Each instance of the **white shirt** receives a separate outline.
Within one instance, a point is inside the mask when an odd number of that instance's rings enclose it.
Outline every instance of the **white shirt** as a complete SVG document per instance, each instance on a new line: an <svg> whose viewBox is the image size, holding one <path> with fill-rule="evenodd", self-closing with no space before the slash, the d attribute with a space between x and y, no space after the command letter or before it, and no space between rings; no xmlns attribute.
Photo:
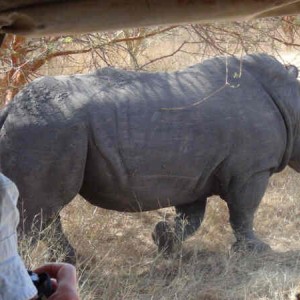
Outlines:
<svg viewBox="0 0 300 300"><path fill-rule="evenodd" d="M19 222L19 213L16 207L19 193L15 184L0 172L0 300L27 300L33 298L37 293L36 289L33 284L31 279L28 274L24 264L19 255L17 249L17 238L16 229Z"/></svg>

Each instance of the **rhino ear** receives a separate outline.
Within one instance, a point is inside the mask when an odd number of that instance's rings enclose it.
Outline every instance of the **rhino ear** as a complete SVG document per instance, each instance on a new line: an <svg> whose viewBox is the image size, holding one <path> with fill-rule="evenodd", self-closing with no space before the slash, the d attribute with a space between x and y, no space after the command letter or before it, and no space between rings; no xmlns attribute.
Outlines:
<svg viewBox="0 0 300 300"><path fill-rule="evenodd" d="M299 71L297 67L293 65L285 65L285 69L286 68L288 72L292 77L297 79L299 74Z"/></svg>

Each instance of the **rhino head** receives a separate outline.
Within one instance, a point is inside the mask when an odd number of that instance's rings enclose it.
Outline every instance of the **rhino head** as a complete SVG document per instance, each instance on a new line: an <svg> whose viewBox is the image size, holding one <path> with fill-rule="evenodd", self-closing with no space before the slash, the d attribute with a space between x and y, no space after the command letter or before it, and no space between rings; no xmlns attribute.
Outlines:
<svg viewBox="0 0 300 300"><path fill-rule="evenodd" d="M297 172L300 172L300 112L297 112L296 116L297 116L294 139L293 148L290 159L288 165L292 168ZM290 76L297 79L299 74L299 71L297 67L293 65L287 65L285 66ZM300 90L300 81L298 86L299 92ZM295 99L299 101L300 101L300 99Z"/></svg>

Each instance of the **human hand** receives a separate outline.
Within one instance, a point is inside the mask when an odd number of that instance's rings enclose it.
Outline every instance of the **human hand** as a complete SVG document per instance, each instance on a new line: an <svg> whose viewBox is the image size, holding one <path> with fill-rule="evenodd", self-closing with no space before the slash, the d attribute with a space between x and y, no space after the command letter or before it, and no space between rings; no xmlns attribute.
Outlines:
<svg viewBox="0 0 300 300"><path fill-rule="evenodd" d="M47 299L52 300L80 300L77 290L77 286L76 271L75 267L69 264L63 263L50 263L36 269L33 271L37 274L47 272L51 278L51 279L55 292Z"/></svg>

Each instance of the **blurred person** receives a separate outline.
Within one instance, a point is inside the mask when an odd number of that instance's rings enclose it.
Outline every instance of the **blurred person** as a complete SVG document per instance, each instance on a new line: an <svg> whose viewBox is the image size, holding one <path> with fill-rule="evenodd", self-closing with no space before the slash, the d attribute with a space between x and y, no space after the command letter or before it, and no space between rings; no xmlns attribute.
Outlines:
<svg viewBox="0 0 300 300"><path fill-rule="evenodd" d="M19 222L19 213L16 206L19 194L17 187L14 183L0 172L0 300L23 300L36 299L37 291L25 267L24 263L18 253L17 246L17 226ZM71 265L63 263L53 263L41 267L34 270L37 274L47 272L51 278L54 290L54 293L47 299L54 300L80 300L77 291L76 269Z"/></svg>

